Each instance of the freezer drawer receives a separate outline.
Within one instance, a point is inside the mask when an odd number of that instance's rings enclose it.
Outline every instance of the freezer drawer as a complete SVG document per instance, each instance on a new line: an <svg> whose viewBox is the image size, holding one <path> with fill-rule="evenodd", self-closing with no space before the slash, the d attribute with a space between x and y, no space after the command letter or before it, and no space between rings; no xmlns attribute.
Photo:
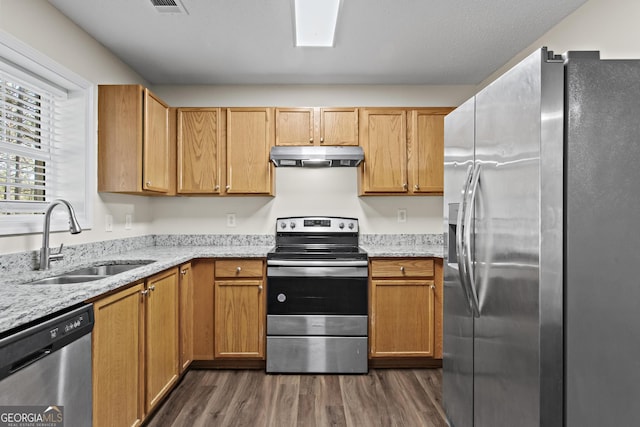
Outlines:
<svg viewBox="0 0 640 427"><path fill-rule="evenodd" d="M267 353L266 372L273 373L368 373L367 351L368 345L368 337L328 337L314 336L310 337L302 336L268 336L267 341Z"/></svg>

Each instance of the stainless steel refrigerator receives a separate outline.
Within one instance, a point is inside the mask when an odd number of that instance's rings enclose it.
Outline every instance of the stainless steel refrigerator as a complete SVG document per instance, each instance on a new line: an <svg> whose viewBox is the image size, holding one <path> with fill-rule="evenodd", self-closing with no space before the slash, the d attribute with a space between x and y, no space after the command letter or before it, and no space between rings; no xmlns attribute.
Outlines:
<svg viewBox="0 0 640 427"><path fill-rule="evenodd" d="M570 52L560 57L543 48L534 53L445 117L445 178L444 207L445 235L443 403L452 427L607 426L640 426L640 188L640 60L600 60L598 52Z"/></svg>

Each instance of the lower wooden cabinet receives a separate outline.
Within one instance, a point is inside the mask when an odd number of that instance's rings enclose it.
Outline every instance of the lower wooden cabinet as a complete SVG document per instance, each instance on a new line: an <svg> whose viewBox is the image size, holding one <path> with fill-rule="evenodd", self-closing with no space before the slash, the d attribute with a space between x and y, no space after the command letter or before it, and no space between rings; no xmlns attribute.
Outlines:
<svg viewBox="0 0 640 427"><path fill-rule="evenodd" d="M252 359L264 359L265 353L265 298L262 260L222 260L216 262L215 295L215 358Z"/></svg>
<svg viewBox="0 0 640 427"><path fill-rule="evenodd" d="M193 292L193 277L191 263L181 265L179 269L180 274L179 279L179 292L180 338L180 373L184 372L189 366L193 360Z"/></svg>
<svg viewBox="0 0 640 427"><path fill-rule="evenodd" d="M178 269L172 269L147 279L146 299L145 350L145 366L146 390L145 408L148 413L171 388L178 378L179 370L178 337L179 330L178 311Z"/></svg>
<svg viewBox="0 0 640 427"><path fill-rule="evenodd" d="M420 258L395 258L391 259L371 259L370 306L370 358L433 358L440 359L442 355L442 260Z"/></svg>
<svg viewBox="0 0 640 427"><path fill-rule="evenodd" d="M265 309L266 299L264 286L265 282L264 260L260 259L199 259L191 261L193 285L193 360L202 361L263 360L265 354L266 318Z"/></svg>
<svg viewBox="0 0 640 427"><path fill-rule="evenodd" d="M146 416L173 386L178 378L179 367L178 346L178 269L170 269L113 294L94 301L95 322L92 339L93 389L93 426L135 426L140 424Z"/></svg>
<svg viewBox="0 0 640 427"><path fill-rule="evenodd" d="M94 302L95 323L92 335L93 395L93 427L136 426L141 423L144 415L144 404L142 391L144 387L143 363L144 357L144 323L143 300L144 282L140 282L124 290Z"/></svg>

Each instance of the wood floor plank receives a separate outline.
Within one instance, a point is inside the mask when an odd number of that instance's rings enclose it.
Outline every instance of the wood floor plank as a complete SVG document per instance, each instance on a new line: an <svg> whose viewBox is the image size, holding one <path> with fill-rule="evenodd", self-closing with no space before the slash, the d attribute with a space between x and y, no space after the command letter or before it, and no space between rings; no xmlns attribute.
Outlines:
<svg viewBox="0 0 640 427"><path fill-rule="evenodd" d="M190 370L147 425L155 427L209 426L224 427L286 427L290 426L319 427L333 426L340 427L390 427L446 427L446 422L441 403L441 369L378 369L370 371L368 375L269 375L257 370Z"/></svg>

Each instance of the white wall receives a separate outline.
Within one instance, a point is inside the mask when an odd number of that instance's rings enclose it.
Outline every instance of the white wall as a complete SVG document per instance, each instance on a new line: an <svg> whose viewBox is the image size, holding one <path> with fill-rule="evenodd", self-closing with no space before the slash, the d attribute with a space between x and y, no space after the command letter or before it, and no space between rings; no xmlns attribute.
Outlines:
<svg viewBox="0 0 640 427"><path fill-rule="evenodd" d="M96 85L100 83L136 83L145 84L144 79L138 75L80 28L61 14L45 0L0 0L0 31L23 42ZM61 233L52 233L51 246L67 245L139 235L148 234L152 216L148 199L132 196L100 195L96 193L94 203L94 229L85 231L78 235L71 235L67 232ZM34 234L4 237L0 237L0 254L36 249L41 246L41 234ZM104 233L104 220L107 213L114 215L114 232ZM135 222L133 230L124 231L124 217L125 213L133 213ZM88 144L97 145L97 134ZM95 170L97 160L94 159L93 170Z"/></svg>
<svg viewBox="0 0 640 427"><path fill-rule="evenodd" d="M590 0L513 58L506 64L486 79L478 88L484 87L538 48L545 46L556 53L561 54L571 50L599 50L601 59L640 59L640 2L636 0Z"/></svg>

